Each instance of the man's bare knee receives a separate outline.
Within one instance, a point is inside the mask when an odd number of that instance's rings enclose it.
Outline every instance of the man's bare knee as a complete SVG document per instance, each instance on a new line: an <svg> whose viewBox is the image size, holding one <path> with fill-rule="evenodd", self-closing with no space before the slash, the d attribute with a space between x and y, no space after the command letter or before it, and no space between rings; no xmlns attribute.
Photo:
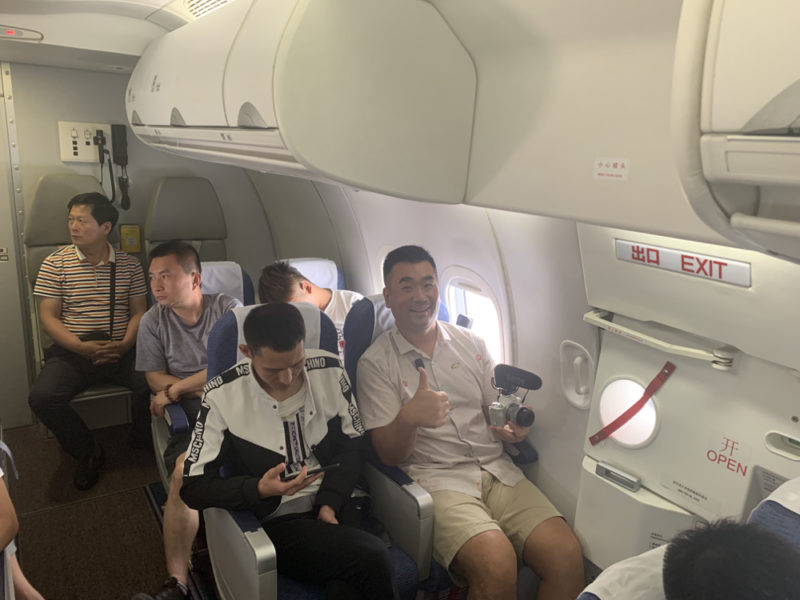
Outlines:
<svg viewBox="0 0 800 600"><path fill-rule="evenodd" d="M499 598L505 597L501 590L508 589L516 589L517 565L517 559L513 546L506 536L500 530L489 530L478 534L466 542L458 551L453 561L452 567L454 571L462 576L468 581L470 588L489 590L494 590Z"/></svg>
<svg viewBox="0 0 800 600"><path fill-rule="evenodd" d="M539 524L529 536L525 543L523 556L525 563L533 569L543 579L553 578L557 580L568 580L583 581L583 562L582 549L578 540L564 520L559 517L554 517Z"/></svg>

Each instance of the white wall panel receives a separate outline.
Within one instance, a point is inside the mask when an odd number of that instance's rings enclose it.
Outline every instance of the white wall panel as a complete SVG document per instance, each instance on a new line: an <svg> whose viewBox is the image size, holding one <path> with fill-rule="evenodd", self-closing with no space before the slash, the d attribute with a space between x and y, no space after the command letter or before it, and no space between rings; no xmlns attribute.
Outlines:
<svg viewBox="0 0 800 600"><path fill-rule="evenodd" d="M274 242L275 258L322 257L331 259L341 266L341 260L335 233L322 200L313 183L309 180L250 171L249 176L257 192L270 225Z"/></svg>
<svg viewBox="0 0 800 600"><path fill-rule="evenodd" d="M585 434L588 412L577 409L569 404L561 389L560 343L567 338L581 344L596 358L597 335L594 329L582 322L582 315L587 309L575 222L490 209L488 213L497 233L498 243L505 262L513 307L515 340L515 364L542 376L543 387L527 397L537 415L531 438L539 453L539 461L536 467L536 483L572 524L575 513L581 461L583 454L581 441Z"/></svg>
<svg viewBox="0 0 800 600"><path fill-rule="evenodd" d="M731 345L750 355L800 370L800 340L797 335L797 298L800 293L800 266L759 252L580 224L578 228L585 271L587 292L590 305L645 321L653 321ZM615 253L615 239L627 240L639 245L643 244L711 257L719 263L738 261L750 266L752 283L748 288L716 280L722 267L717 264L712 277L702 277L702 268L697 262L687 259L685 269L696 274L663 270L650 265L619 260Z"/></svg>
<svg viewBox="0 0 800 600"><path fill-rule="evenodd" d="M18 270L20 259L17 243L18 239L16 209L12 184L12 171L8 130L6 125L8 116L4 102L0 101L0 249L0 306L2 310L0 321L0 338L3 342L0 348L0 379L3 383L3 393L0 397L0 426L7 428L30 424L31 416L27 401L28 393L28 378L30 365L25 352L27 331L22 316L24 293L21 289L22 279ZM0 80L0 91L9 92Z"/></svg>
<svg viewBox="0 0 800 600"><path fill-rule="evenodd" d="M26 204L30 201L37 181L43 174L70 171L99 177L99 165L65 164L60 161L58 151L57 120L116 123L125 123L124 98L127 76L69 69L62 69L16 64L12 67ZM238 262L253 276L257 276L263 264L273 258L272 245L265 217L254 188L242 169L189 160L147 148L129 131L128 142L131 207L130 211L121 211L120 222L143 225L149 200L156 180L165 176L199 176L208 178L214 186L222 204L228 231L227 247L229 258ZM105 188L110 197L107 165L104 174L106 181Z"/></svg>

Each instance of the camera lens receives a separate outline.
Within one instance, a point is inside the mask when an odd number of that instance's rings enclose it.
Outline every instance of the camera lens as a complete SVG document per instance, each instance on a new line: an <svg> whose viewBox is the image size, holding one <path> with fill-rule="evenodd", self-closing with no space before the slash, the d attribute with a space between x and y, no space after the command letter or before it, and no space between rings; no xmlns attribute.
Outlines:
<svg viewBox="0 0 800 600"><path fill-rule="evenodd" d="M509 420L522 427L528 427L532 425L534 421L534 415L533 411L526 407L521 406L517 404L513 404L508 407L508 411L507 415Z"/></svg>

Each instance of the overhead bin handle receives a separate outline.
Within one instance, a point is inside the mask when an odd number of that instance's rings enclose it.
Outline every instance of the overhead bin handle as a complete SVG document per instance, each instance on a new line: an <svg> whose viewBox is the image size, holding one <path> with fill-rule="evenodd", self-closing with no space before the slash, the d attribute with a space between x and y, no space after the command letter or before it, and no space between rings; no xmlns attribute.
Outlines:
<svg viewBox="0 0 800 600"><path fill-rule="evenodd" d="M733 365L733 348L725 346L711 351L705 349L673 344L624 326L615 323L607 319L611 312L595 309L584 314L583 320L588 323L610 332L627 338L650 347L667 353L705 361L710 362L712 367L721 370L729 370Z"/></svg>

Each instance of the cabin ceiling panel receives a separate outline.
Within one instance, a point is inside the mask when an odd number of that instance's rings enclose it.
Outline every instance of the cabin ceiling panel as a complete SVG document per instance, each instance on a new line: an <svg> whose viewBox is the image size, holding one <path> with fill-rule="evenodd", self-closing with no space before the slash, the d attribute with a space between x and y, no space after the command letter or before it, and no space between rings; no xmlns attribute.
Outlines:
<svg viewBox="0 0 800 600"><path fill-rule="evenodd" d="M95 52L120 54L138 57L150 41L164 34L167 30L145 19L111 14L81 13L75 12L55 14L14 14L4 13L0 7L0 21L3 25L39 31L43 36L41 44L48 48L53 47L52 57L55 62L58 58L57 53L60 47ZM8 42L23 47L38 45L33 42Z"/></svg>

